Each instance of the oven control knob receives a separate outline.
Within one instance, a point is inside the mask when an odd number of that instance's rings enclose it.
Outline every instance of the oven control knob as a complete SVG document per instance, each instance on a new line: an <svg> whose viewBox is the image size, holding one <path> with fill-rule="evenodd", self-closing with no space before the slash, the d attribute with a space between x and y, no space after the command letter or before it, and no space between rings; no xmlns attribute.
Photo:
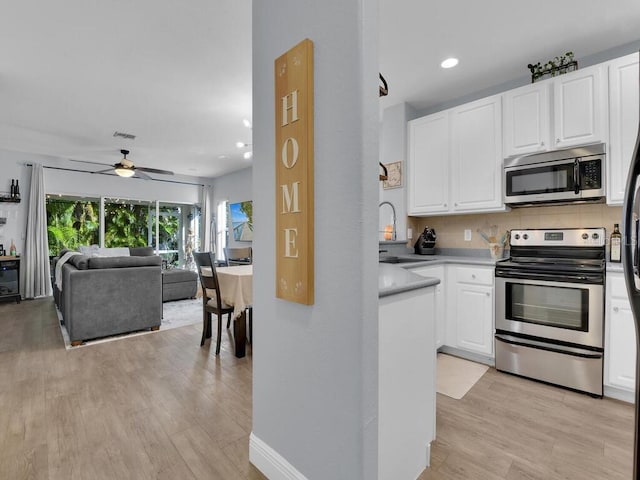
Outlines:
<svg viewBox="0 0 640 480"><path fill-rule="evenodd" d="M592 236L593 239L596 240L599 238L599 234L597 233L593 233Z"/></svg>
<svg viewBox="0 0 640 480"><path fill-rule="evenodd" d="M589 236L587 233L583 233L582 235L582 239L585 240L586 240L590 237Z"/></svg>
<svg viewBox="0 0 640 480"><path fill-rule="evenodd" d="M515 234L515 239L518 240L520 239L520 235L519 234Z"/></svg>
<svg viewBox="0 0 640 480"><path fill-rule="evenodd" d="M529 238L528 234L524 234L523 237L524 240L527 240Z"/></svg>

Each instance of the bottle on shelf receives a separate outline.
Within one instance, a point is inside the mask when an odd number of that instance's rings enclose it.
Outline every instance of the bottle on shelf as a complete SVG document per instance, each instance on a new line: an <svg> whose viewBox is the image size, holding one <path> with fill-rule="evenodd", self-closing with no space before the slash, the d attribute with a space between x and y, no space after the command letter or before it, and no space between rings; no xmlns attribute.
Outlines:
<svg viewBox="0 0 640 480"><path fill-rule="evenodd" d="M14 199L15 195L15 187L14 180L13 178L11 182L10 197L12 199Z"/></svg>
<svg viewBox="0 0 640 480"><path fill-rule="evenodd" d="M621 233L619 229L619 224L616 223L610 237L610 262L621 262L621 249L622 237Z"/></svg>
<svg viewBox="0 0 640 480"><path fill-rule="evenodd" d="M20 198L19 184L19 180L17 178L16 181L14 192L14 197L12 197L16 200L19 200Z"/></svg>
<svg viewBox="0 0 640 480"><path fill-rule="evenodd" d="M9 256L16 256L16 247L14 242L13 239L11 241L9 254L11 255Z"/></svg>

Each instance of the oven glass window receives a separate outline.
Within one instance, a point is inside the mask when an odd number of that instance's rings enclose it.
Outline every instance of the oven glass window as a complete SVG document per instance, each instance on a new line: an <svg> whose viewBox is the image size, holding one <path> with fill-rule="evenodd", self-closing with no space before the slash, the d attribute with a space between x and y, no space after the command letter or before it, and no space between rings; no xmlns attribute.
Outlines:
<svg viewBox="0 0 640 480"><path fill-rule="evenodd" d="M574 165L571 163L545 167L529 168L507 172L507 195L512 196L516 195L548 193L569 191L573 190L573 179Z"/></svg>
<svg viewBox="0 0 640 480"><path fill-rule="evenodd" d="M578 288L506 283L506 315L508 319L512 320L588 332L588 300L589 290Z"/></svg>

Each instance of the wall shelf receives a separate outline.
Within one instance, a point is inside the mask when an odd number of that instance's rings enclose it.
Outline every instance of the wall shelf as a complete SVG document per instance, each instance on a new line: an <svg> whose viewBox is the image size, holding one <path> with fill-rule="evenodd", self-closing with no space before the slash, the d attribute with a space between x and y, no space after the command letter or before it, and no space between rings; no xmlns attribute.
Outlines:
<svg viewBox="0 0 640 480"><path fill-rule="evenodd" d="M7 195L0 195L0 202L9 203L20 203L21 201L21 199L14 199Z"/></svg>

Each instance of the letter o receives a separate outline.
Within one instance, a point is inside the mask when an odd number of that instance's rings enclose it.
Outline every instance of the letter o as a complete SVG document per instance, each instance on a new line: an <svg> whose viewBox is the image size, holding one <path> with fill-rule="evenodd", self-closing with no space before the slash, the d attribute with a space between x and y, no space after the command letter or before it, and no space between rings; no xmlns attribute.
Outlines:
<svg viewBox="0 0 640 480"><path fill-rule="evenodd" d="M282 162L285 167L289 169L293 168L297 162L299 151L299 147L297 142L295 138L289 137L284 142L281 155ZM289 164L288 153L288 144L290 141L292 145L293 157L291 164Z"/></svg>

